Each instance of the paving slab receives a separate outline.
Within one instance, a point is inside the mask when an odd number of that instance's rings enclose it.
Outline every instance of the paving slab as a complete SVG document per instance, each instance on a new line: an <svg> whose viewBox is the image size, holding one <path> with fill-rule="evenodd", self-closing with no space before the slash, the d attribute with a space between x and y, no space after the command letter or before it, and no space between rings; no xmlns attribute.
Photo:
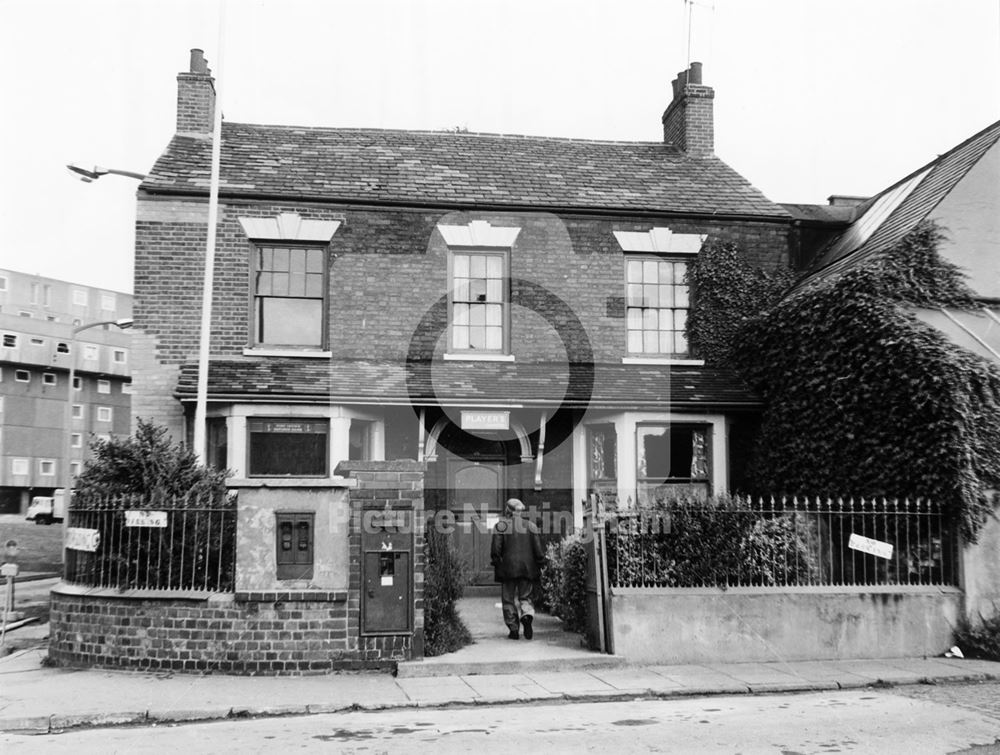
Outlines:
<svg viewBox="0 0 1000 755"><path fill-rule="evenodd" d="M944 666L953 667L961 672L978 674L982 674L985 678L994 679L1000 678L1000 662L989 661L976 659L942 658L938 658L937 661Z"/></svg>
<svg viewBox="0 0 1000 755"><path fill-rule="evenodd" d="M672 691L683 687L679 682L649 669L642 667L624 667L626 668L596 669L589 672L593 677L598 679L620 691L663 693Z"/></svg>
<svg viewBox="0 0 1000 755"><path fill-rule="evenodd" d="M396 684L403 691L410 702L418 704L454 702L472 703L477 696L475 690L459 677L435 677L431 678L413 678L397 679Z"/></svg>
<svg viewBox="0 0 1000 755"><path fill-rule="evenodd" d="M547 690L525 675L517 674L499 674L495 675L474 675L461 678L473 689L477 696L476 703L526 701L531 700L560 698L561 694Z"/></svg>
<svg viewBox="0 0 1000 755"><path fill-rule="evenodd" d="M870 683L880 682L895 683L917 683L925 679L924 675L916 671L893 665L891 660L851 660L838 662L841 669L853 675L864 678Z"/></svg>
<svg viewBox="0 0 1000 755"><path fill-rule="evenodd" d="M748 685L737 680L730 676L705 666L694 664L648 667L656 673L678 683L683 688L689 690L707 690L713 694L726 692L739 693L748 693Z"/></svg>
<svg viewBox="0 0 1000 755"><path fill-rule="evenodd" d="M529 678L547 691L564 694L595 693L602 693L607 694L616 692L615 688L591 674L584 672L542 672L526 674Z"/></svg>
<svg viewBox="0 0 1000 755"><path fill-rule="evenodd" d="M791 671L789 665L783 663L781 668L777 664L754 663L728 663L726 664L706 664L707 668L722 674L727 675L751 688L761 685L802 685L807 681Z"/></svg>

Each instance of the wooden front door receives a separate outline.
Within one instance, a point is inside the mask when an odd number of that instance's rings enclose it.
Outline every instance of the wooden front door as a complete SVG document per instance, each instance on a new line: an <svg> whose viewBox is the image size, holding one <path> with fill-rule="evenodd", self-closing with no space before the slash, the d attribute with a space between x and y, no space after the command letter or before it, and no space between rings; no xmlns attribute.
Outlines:
<svg viewBox="0 0 1000 755"><path fill-rule="evenodd" d="M504 463L500 460L476 460L452 459L449 464L448 507L455 516L455 543L461 557L469 566L469 574L472 584L492 584L494 580L493 568L490 562L490 551L492 528L501 512L505 498L505 486Z"/></svg>

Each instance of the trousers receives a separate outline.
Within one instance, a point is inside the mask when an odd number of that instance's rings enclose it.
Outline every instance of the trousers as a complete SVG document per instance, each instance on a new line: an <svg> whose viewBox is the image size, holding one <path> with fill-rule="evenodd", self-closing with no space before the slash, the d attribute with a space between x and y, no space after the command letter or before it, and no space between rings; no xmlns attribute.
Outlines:
<svg viewBox="0 0 1000 755"><path fill-rule="evenodd" d="M531 600L534 582L527 579L512 579L501 582L501 597L502 611L505 624L512 630L518 628L521 617L534 615L534 609Z"/></svg>

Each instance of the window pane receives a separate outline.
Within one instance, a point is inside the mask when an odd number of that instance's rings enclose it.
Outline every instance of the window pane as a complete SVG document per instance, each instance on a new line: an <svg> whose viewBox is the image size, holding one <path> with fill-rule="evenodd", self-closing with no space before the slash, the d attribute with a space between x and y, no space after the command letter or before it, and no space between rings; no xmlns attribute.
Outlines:
<svg viewBox="0 0 1000 755"><path fill-rule="evenodd" d="M659 321L658 326L661 331L669 331L673 330L674 320L674 314L672 310L667 309L659 310Z"/></svg>
<svg viewBox="0 0 1000 755"><path fill-rule="evenodd" d="M483 350L486 346L485 327L476 327L474 326L469 328L469 348Z"/></svg>
<svg viewBox="0 0 1000 755"><path fill-rule="evenodd" d="M498 304L490 304L486 306L486 324L492 326L500 326L502 323L502 306Z"/></svg>
<svg viewBox="0 0 1000 755"><path fill-rule="evenodd" d="M490 350L501 350L503 345L502 332L502 328L498 327L487 327L486 332L486 348Z"/></svg>
<svg viewBox="0 0 1000 755"><path fill-rule="evenodd" d="M305 266L306 250L302 249L293 249L289 251L290 259L289 269L293 273L305 273Z"/></svg>
<svg viewBox="0 0 1000 755"><path fill-rule="evenodd" d="M650 309L645 309L643 312L643 328L646 330L658 330L658 310Z"/></svg>
<svg viewBox="0 0 1000 755"><path fill-rule="evenodd" d="M287 296L289 292L288 289L288 279L289 277L287 273L274 273L272 276L272 295L277 296Z"/></svg>
<svg viewBox="0 0 1000 755"><path fill-rule="evenodd" d="M637 330L633 331L631 329L628 333L628 351L634 353L641 353L643 340L641 330Z"/></svg>
<svg viewBox="0 0 1000 755"><path fill-rule="evenodd" d="M482 255L472 255L470 261L470 277L475 278L486 278L486 257Z"/></svg>
<svg viewBox="0 0 1000 755"><path fill-rule="evenodd" d="M643 285L643 297L645 306L650 307L659 307L658 285Z"/></svg>
<svg viewBox="0 0 1000 755"><path fill-rule="evenodd" d="M304 273L300 272L296 272L289 275L289 295L304 297L306 292L306 277Z"/></svg>
<svg viewBox="0 0 1000 755"><path fill-rule="evenodd" d="M657 331L645 331L643 335L643 353L656 353L658 350L659 340Z"/></svg>
<svg viewBox="0 0 1000 755"><path fill-rule="evenodd" d="M274 248L273 269L277 271L287 272L289 268L289 250L286 248Z"/></svg>
<svg viewBox="0 0 1000 755"><path fill-rule="evenodd" d="M455 255L453 259L453 276L456 278L465 278L469 277L469 255Z"/></svg>
<svg viewBox="0 0 1000 755"><path fill-rule="evenodd" d="M323 278L322 274L308 274L306 278L306 296L310 297L321 298L323 295Z"/></svg>
<svg viewBox="0 0 1000 755"><path fill-rule="evenodd" d="M322 346L322 300L312 299L272 298L261 298L259 302L259 343L285 345Z"/></svg>
<svg viewBox="0 0 1000 755"><path fill-rule="evenodd" d="M673 353L674 347L674 335L672 331L660 331L659 338L659 347L658 351L662 354L668 354Z"/></svg>
<svg viewBox="0 0 1000 755"><path fill-rule="evenodd" d="M486 306L482 305L470 305L470 323L473 325L485 325L486 321Z"/></svg>
<svg viewBox="0 0 1000 755"><path fill-rule="evenodd" d="M454 323L457 325L467 325L469 322L469 304L455 304L453 309L454 317Z"/></svg>
<svg viewBox="0 0 1000 755"><path fill-rule="evenodd" d="M458 349L469 349L469 332L467 326L455 326L453 329L453 348Z"/></svg>
<svg viewBox="0 0 1000 755"><path fill-rule="evenodd" d="M638 308L632 307L627 310L627 326L629 330L641 330L642 326L642 310Z"/></svg>
<svg viewBox="0 0 1000 755"><path fill-rule="evenodd" d="M269 270L273 269L273 250L270 248L262 248L259 250L258 269L265 270Z"/></svg>
<svg viewBox="0 0 1000 755"><path fill-rule="evenodd" d="M648 260L643 262L643 282L648 283L658 283L658 262L654 260Z"/></svg>
<svg viewBox="0 0 1000 755"><path fill-rule="evenodd" d="M487 301L494 302L503 302L502 285L503 281L498 279L496 280L490 279L487 284Z"/></svg>
<svg viewBox="0 0 1000 755"><path fill-rule="evenodd" d="M673 264L668 262L660 263L659 270L659 283L664 284L672 284L674 281L673 271L674 272Z"/></svg>
<svg viewBox="0 0 1000 755"><path fill-rule="evenodd" d="M630 260L627 262L626 281L628 283L639 283L642 279L642 262L637 260Z"/></svg>
<svg viewBox="0 0 1000 755"><path fill-rule="evenodd" d="M674 306L674 286L661 285L657 288L659 289L659 306L664 307L670 307Z"/></svg>
<svg viewBox="0 0 1000 755"><path fill-rule="evenodd" d="M307 252L307 258L306 271L310 273L317 273L322 274L323 270L323 254L321 249L309 249Z"/></svg>
<svg viewBox="0 0 1000 755"><path fill-rule="evenodd" d="M675 334L675 353L680 354L688 354L688 345L686 335L683 331L677 331Z"/></svg>
<svg viewBox="0 0 1000 755"><path fill-rule="evenodd" d="M674 277L676 285L683 285L685 282L685 278L687 265L683 262L674 263Z"/></svg>
<svg viewBox="0 0 1000 755"><path fill-rule="evenodd" d="M498 279L502 277L502 258L498 256L491 256L487 258L487 275L489 278Z"/></svg>
<svg viewBox="0 0 1000 755"><path fill-rule="evenodd" d="M453 293L453 299L456 301L461 301L465 302L469 301L469 280L466 278L457 278L455 281Z"/></svg>
<svg viewBox="0 0 1000 755"><path fill-rule="evenodd" d="M674 310L674 330L683 331L686 327L686 322L688 314L686 310Z"/></svg>
<svg viewBox="0 0 1000 755"><path fill-rule="evenodd" d="M486 302L486 283L485 279L479 279L473 278L469 283L469 289L470 301L477 302Z"/></svg>
<svg viewBox="0 0 1000 755"><path fill-rule="evenodd" d="M686 308L689 306L689 289L685 286L675 286L675 295L674 306Z"/></svg>
<svg viewBox="0 0 1000 755"><path fill-rule="evenodd" d="M639 284L629 284L627 287L627 302L628 306L643 306L643 298L642 293L643 287Z"/></svg>

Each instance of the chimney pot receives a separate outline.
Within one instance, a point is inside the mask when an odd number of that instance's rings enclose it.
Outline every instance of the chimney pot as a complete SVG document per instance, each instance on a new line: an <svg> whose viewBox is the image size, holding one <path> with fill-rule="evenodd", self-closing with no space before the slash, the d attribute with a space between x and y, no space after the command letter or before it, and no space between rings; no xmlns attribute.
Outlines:
<svg viewBox="0 0 1000 755"><path fill-rule="evenodd" d="M702 82L702 63L698 62L691 62L688 77L688 83L700 85Z"/></svg>
<svg viewBox="0 0 1000 755"><path fill-rule="evenodd" d="M714 90L702 83L702 63L692 62L688 69L680 73L672 83L673 97L662 116L663 134L663 141L690 155L701 157L713 155L714 149L713 109Z"/></svg>
<svg viewBox="0 0 1000 755"><path fill-rule="evenodd" d="M207 64L204 57L204 50L197 48L192 48L190 51L190 73L201 74L208 74Z"/></svg>

